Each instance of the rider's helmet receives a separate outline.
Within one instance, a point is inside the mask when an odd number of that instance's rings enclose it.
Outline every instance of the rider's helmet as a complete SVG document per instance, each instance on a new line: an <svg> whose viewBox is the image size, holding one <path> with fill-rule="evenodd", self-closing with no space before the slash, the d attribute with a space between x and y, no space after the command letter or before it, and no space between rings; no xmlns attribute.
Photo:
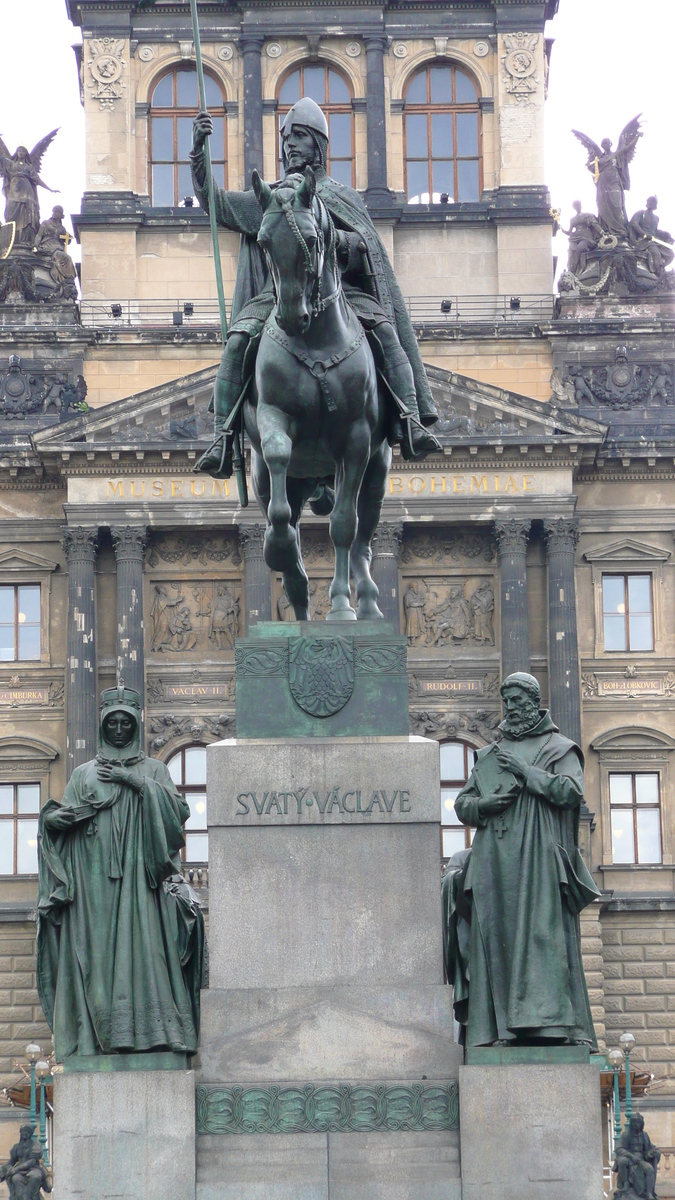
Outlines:
<svg viewBox="0 0 675 1200"><path fill-rule="evenodd" d="M328 124L325 115L317 103L309 97L305 96L293 105L287 114L281 126L282 148L293 126L301 126L308 129L313 136L320 154L321 163L325 168L327 160Z"/></svg>

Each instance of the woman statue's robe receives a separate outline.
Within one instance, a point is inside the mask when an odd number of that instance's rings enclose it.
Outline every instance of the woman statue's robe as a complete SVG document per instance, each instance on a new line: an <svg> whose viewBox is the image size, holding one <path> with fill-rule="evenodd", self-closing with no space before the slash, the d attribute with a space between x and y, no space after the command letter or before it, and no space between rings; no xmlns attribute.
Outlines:
<svg viewBox="0 0 675 1200"><path fill-rule="evenodd" d="M38 988L43 1009L53 1032L57 1060L69 1056L164 1050L195 1052L198 1044L199 1003L204 945L202 913L188 886L177 876L180 849L184 844L182 827L189 816L189 807L177 791L164 764L139 752L125 758L106 745L98 758L75 769L60 804L50 799L41 812L39 833ZM121 762L144 779L141 794L125 784L100 781L96 770L101 760Z"/></svg>
<svg viewBox="0 0 675 1200"><path fill-rule="evenodd" d="M485 771L485 757L496 753L495 743L480 752L472 775L454 804L460 822L477 827L470 853L444 880L447 981L455 986L456 1019L466 1024L466 1043L471 1046L489 1045L496 1041L569 1040L596 1044L581 956L578 913L600 895L578 849L579 810L583 799L583 758L577 745L560 735L547 712L542 712L539 723L524 736L515 740L505 729L502 745L516 752L530 765L525 785L514 788L514 777L494 764ZM479 812L481 764L484 778L503 779L500 795L513 794L514 800L501 816L484 816Z"/></svg>

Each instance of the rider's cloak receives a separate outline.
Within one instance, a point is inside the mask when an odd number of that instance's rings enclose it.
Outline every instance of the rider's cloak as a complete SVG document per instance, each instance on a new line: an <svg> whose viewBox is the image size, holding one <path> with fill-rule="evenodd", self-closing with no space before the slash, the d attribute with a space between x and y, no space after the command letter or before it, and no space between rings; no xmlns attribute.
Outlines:
<svg viewBox="0 0 675 1200"><path fill-rule="evenodd" d="M356 281L366 298L372 296L386 316L396 328L401 345L412 367L420 413L423 417L436 412L418 345L404 299L386 251L359 192L329 177L323 168L316 167L314 171L317 181L317 192L329 211L337 228L359 234L367 246L368 270ZM217 224L241 234L241 240L232 310L233 321L245 305L269 288L268 272L264 255L256 240L261 225L263 213L252 189L239 192L214 187ZM203 151L191 151L193 181L196 194L203 209L208 213L209 207ZM267 317L270 308L261 309L261 316Z"/></svg>

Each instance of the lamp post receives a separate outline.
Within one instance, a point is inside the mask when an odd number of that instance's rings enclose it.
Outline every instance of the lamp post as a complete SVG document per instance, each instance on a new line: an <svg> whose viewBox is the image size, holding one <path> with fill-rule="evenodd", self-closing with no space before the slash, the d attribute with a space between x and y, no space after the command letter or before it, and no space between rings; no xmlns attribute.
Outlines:
<svg viewBox="0 0 675 1200"><path fill-rule="evenodd" d="M26 1055L30 1064L31 1072L30 1111L30 1121L34 1131L37 1124L36 1095L36 1068L35 1064L41 1055L41 1049L36 1043L30 1043L26 1048Z"/></svg>
<svg viewBox="0 0 675 1200"><path fill-rule="evenodd" d="M626 1103L625 1108L626 1128L629 1127L632 1114L631 1080L630 1073L630 1054L636 1042L634 1035L630 1032L626 1032L621 1035L619 1042L625 1056Z"/></svg>
<svg viewBox="0 0 675 1200"><path fill-rule="evenodd" d="M624 1052L620 1049L616 1048L609 1051L607 1058L613 1072L614 1102L614 1151L616 1152L621 1132L620 1094L619 1091L619 1072L624 1059Z"/></svg>
<svg viewBox="0 0 675 1200"><path fill-rule="evenodd" d="M46 1120L46 1081L50 1077L51 1071L50 1064L43 1059L38 1061L35 1067L35 1072L39 1080L40 1090L40 1131L39 1138L43 1151L43 1160L46 1166L49 1167L49 1155L47 1145Z"/></svg>

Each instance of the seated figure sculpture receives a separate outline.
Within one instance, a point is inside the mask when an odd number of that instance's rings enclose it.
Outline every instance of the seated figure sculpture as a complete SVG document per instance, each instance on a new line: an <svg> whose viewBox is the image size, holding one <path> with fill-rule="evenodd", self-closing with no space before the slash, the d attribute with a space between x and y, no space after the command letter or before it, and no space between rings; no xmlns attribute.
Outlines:
<svg viewBox="0 0 675 1200"><path fill-rule="evenodd" d="M199 1025L199 1003L204 957L204 919L196 897L180 874L179 852L185 843L183 828L191 813L188 804L178 792L165 765L141 751L141 696L121 685L102 694L97 758L74 769L61 804L49 799L40 814L37 966L38 990L45 1015L54 1034L55 1058L149 1051L197 1052Z"/></svg>
<svg viewBox="0 0 675 1200"><path fill-rule="evenodd" d="M637 1113L632 1115L627 1129L622 1133L615 1151L615 1162L612 1170L617 1173L617 1188L614 1194L616 1200L657 1200L655 1189L657 1168L661 1157L661 1151L653 1145L649 1136L644 1130L644 1117Z"/></svg>
<svg viewBox="0 0 675 1200"><path fill-rule="evenodd" d="M39 1142L34 1139L34 1127L28 1123L20 1127L20 1141L11 1148L9 1161L0 1166L0 1181L6 1182L9 1193L9 1200L41 1200L43 1192L52 1193L52 1185L43 1163L43 1151Z"/></svg>
<svg viewBox="0 0 675 1200"><path fill-rule="evenodd" d="M462 1041L468 1046L531 1044L583 1044L597 1048L581 956L578 913L600 894L580 855L578 840L579 814L583 796L583 758L579 747L559 733L548 712L540 708L540 687L535 677L520 671L507 677L500 689L507 715L499 728L503 739L479 751L470 779L454 803L458 820L476 829L471 850L453 857L443 882L444 941L448 982L453 986L455 1015L462 1028Z"/></svg>

